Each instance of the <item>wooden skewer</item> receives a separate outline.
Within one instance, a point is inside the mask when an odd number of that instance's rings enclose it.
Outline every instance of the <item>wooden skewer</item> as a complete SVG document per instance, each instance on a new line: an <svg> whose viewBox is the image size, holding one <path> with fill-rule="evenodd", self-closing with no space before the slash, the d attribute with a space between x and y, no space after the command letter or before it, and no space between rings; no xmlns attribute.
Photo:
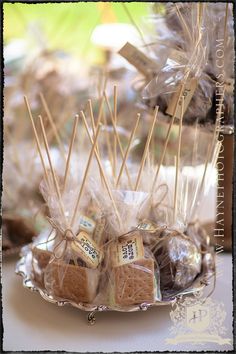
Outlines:
<svg viewBox="0 0 236 354"><path fill-rule="evenodd" d="M112 148L109 135L107 129L108 125L106 117L106 114L103 114L103 118L105 129L105 135L106 143L108 151L108 155L112 168L113 179L114 177L115 179L114 168L114 163L113 159Z"/></svg>
<svg viewBox="0 0 236 354"><path fill-rule="evenodd" d="M182 95L181 100L181 117L179 123L179 127L178 142L178 146L176 162L176 170L175 181L174 200L174 214L173 212L174 219L174 223L176 219L177 204L178 196L178 183L179 175L180 157L181 146L182 134L182 125L184 110L184 98Z"/></svg>
<svg viewBox="0 0 236 354"><path fill-rule="evenodd" d="M91 121L92 124L91 124L93 132L93 136L95 136L95 132L96 130L94 116L93 112L92 103L91 99L89 99L88 102L89 109Z"/></svg>
<svg viewBox="0 0 236 354"><path fill-rule="evenodd" d="M179 102L183 92L184 87L184 83L181 83L179 94L177 99L175 105L174 113L170 122L167 133L163 150L160 161L157 168L153 183L152 188L152 194L154 190L157 180L159 174L160 168L163 163L164 158L166 153L167 146L169 141L171 131L175 118Z"/></svg>
<svg viewBox="0 0 236 354"><path fill-rule="evenodd" d="M55 172L53 167L52 164L49 148L47 139L43 122L42 118L39 114L38 118L39 117L40 124L43 136L43 139L50 168L50 169L53 179L54 188L55 188L59 204L61 213L62 216L65 221L66 225L68 226L64 208L63 204L59 187Z"/></svg>
<svg viewBox="0 0 236 354"><path fill-rule="evenodd" d="M78 123L79 117L77 114L75 117L73 128L72 134L70 142L69 150L67 158L65 171L63 183L63 191L65 190L68 174L70 162L71 156L72 151L75 139Z"/></svg>
<svg viewBox="0 0 236 354"><path fill-rule="evenodd" d="M179 17L185 29L185 30L187 33L189 37L190 41L192 41L192 37L187 25L180 11L179 10L177 3L175 3L175 6Z"/></svg>
<svg viewBox="0 0 236 354"><path fill-rule="evenodd" d="M87 178L89 171L96 146L99 134L101 128L101 124L99 123L94 140L90 153L89 157L84 174L80 190L77 200L72 218L70 222L69 228L72 228L76 217L79 205L82 195Z"/></svg>
<svg viewBox="0 0 236 354"><path fill-rule="evenodd" d="M40 93L39 96L47 116L53 131L58 144L60 150L63 158L66 162L65 151L65 150L58 132L54 122L48 106L44 97L42 93Z"/></svg>
<svg viewBox="0 0 236 354"><path fill-rule="evenodd" d="M102 116L103 112L104 98L102 95L100 102L99 110L98 115L97 122L95 126L96 126L96 130L98 128L98 124L100 123Z"/></svg>
<svg viewBox="0 0 236 354"><path fill-rule="evenodd" d="M153 119L149 132L145 146L145 147L141 162L138 174L136 181L135 188L134 190L137 191L138 188L140 183L141 177L145 163L150 144L152 137L155 125L157 118L158 111L159 107L157 106L156 106L154 114Z"/></svg>
<svg viewBox="0 0 236 354"><path fill-rule="evenodd" d="M131 145L140 120L140 115L138 112L137 117L137 119L130 136L127 148L123 159L121 167L119 173L116 183L116 188L118 187L119 183L120 180L123 173L124 167L126 164L126 160L127 162L128 155L130 151Z"/></svg>
<svg viewBox="0 0 236 354"><path fill-rule="evenodd" d="M102 165L100 158L96 149L95 150L95 154L96 158L100 171L101 175L103 180L109 196L111 200L115 211L118 219L119 223L121 223L121 219L115 203L111 190ZM89 131L89 129L85 116L81 110L81 112L83 120L87 133L88 136L92 145L94 144L94 142Z"/></svg>
<svg viewBox="0 0 236 354"><path fill-rule="evenodd" d="M80 111L80 113L82 117L85 128L87 132L87 134L89 138L90 139L89 127L88 126L85 115L83 111ZM97 154L100 160L100 154L98 148L98 142L95 148L95 154ZM102 172L100 168L99 169L101 181L103 181L102 176ZM96 132L95 127L94 125L94 130L92 131L95 132ZM90 142L93 144L93 141L90 140ZM93 132L93 136L94 138L95 134Z"/></svg>
<svg viewBox="0 0 236 354"><path fill-rule="evenodd" d="M119 135L116 128L112 114L112 112L109 101L105 92L104 91L104 95L106 102L106 103L108 107L110 115L113 128L117 141L118 145L121 155L122 159L124 159L124 153L119 136ZM125 165L125 169L127 176L129 184L130 190L132 190L133 189L131 179L129 172L129 171L126 164Z"/></svg>
<svg viewBox="0 0 236 354"><path fill-rule="evenodd" d="M41 148L39 139L35 125L34 121L30 107L28 100L26 96L24 96L25 106L26 104L27 109L31 122L37 147L41 162L43 168L46 181L48 186L50 186L49 181L48 173L45 165Z"/></svg>
<svg viewBox="0 0 236 354"><path fill-rule="evenodd" d="M113 160L114 176L116 176L117 171L117 140L115 134L114 136L114 143ZM114 85L114 121L116 127L117 125L117 87L118 86Z"/></svg>

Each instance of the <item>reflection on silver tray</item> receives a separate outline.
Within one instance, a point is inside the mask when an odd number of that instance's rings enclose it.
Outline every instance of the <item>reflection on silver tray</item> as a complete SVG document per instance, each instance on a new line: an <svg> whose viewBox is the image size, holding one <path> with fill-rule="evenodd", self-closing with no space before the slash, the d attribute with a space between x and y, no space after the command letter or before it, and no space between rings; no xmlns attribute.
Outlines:
<svg viewBox="0 0 236 354"><path fill-rule="evenodd" d="M88 320L92 325L95 321L94 312L99 311L116 311L125 312L144 311L153 306L159 306L172 305L180 298L184 295L191 294L201 291L207 283L203 281L204 277L200 275L195 281L190 288L185 290L171 298L161 301L150 304L144 303L139 305L127 307L122 309L107 306L103 305L92 305L81 303L77 304L71 301L59 300L48 294L46 290L38 287L34 284L31 278L30 271L30 267L32 255L31 250L31 245L27 245L21 249L21 258L18 262L16 266L16 274L23 276L23 286L29 290L38 292L42 297L45 300L51 303L57 304L59 306L70 305L74 307L78 308L82 310L91 312L88 316Z"/></svg>

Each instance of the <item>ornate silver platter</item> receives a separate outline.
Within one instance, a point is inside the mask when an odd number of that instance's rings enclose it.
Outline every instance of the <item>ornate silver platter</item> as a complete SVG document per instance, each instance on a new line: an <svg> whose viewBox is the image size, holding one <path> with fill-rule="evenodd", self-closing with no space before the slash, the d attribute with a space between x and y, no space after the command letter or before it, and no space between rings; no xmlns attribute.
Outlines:
<svg viewBox="0 0 236 354"><path fill-rule="evenodd" d="M43 299L51 303L56 304L59 306L70 305L74 307L78 308L84 311L89 311L88 320L89 324L95 324L95 313L102 311L116 311L125 312L144 311L151 307L156 306L161 306L172 305L180 298L184 295L188 295L196 293L200 291L207 285L208 285L203 274L198 277L194 282L191 287L180 293L171 298L167 299L163 301L159 301L151 304L143 303L139 305L128 307L122 309L117 307L111 307L103 305L93 305L81 303L78 304L71 301L59 300L55 298L48 294L46 290L38 287L34 283L31 276L31 263L32 259L31 245L24 246L21 250L21 259L17 263L15 273L23 277L23 286L31 291L39 293Z"/></svg>

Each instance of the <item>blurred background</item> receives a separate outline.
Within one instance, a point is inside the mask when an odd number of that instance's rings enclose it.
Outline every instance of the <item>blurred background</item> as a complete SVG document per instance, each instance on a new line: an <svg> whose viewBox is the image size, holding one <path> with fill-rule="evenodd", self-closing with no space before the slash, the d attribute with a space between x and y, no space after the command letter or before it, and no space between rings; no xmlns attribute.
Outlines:
<svg viewBox="0 0 236 354"><path fill-rule="evenodd" d="M72 129L72 117L82 109L86 108L87 100L92 98L94 106L94 114L97 118L99 107L98 100L105 88L112 105L114 83L118 89L118 104L117 108L121 129L122 142L125 147L136 113L140 112L144 122L138 132L133 149L132 159L139 159L143 152L154 104L163 105L162 88L154 78L154 90L145 102L140 92L152 78L143 75L117 52L128 42L145 53L162 70L171 50L180 47L181 33L176 32L176 12L173 4L169 7L162 3L127 2L79 2L77 3L48 3L40 4L4 3L4 101L4 187L3 204L5 233L13 236L6 238L5 250L11 249L21 239L17 236L22 229L22 238L26 238L23 243L27 243L42 227L43 219L38 218L38 210L42 211L42 198L39 193L38 188L42 175L42 171L35 147L32 129L24 101L24 95L27 95L34 117L41 114L44 119L49 142L53 149L55 162L60 154L60 148L68 144ZM192 153L189 149L198 138L198 155L195 164L202 164L210 135L208 130L201 129L201 134L192 118L192 127L183 126L182 163L187 165L192 163ZM160 107L158 127L153 134L153 155L156 162L160 158L168 127L168 118ZM173 125L164 164L173 166L178 132L178 125ZM215 190L213 185L211 194L209 212L206 221L204 209L200 212L205 222L212 225L215 215ZM194 120L204 101L196 95L196 99L191 100ZM215 82L211 80L209 95L203 97L208 103L213 101ZM224 21L225 9L221 3L222 8L214 15ZM58 132L58 137L47 115L49 110ZM203 119L207 116L204 110ZM165 85L166 76L162 81ZM215 177L211 179L214 185ZM230 100L228 106L232 106Z"/></svg>

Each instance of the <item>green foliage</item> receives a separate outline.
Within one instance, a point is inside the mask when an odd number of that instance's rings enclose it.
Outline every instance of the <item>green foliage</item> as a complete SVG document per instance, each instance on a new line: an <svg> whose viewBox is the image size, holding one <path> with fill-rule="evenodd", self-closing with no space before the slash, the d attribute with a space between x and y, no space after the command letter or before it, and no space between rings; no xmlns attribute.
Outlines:
<svg viewBox="0 0 236 354"><path fill-rule="evenodd" d="M37 26L38 30L46 40L48 49L59 49L67 51L72 54L78 55L88 59L97 55L97 49L93 47L90 41L90 37L93 30L99 23L114 22L121 22L130 23L130 20L121 2L117 3L107 2L80 2L76 3L45 3L40 4L4 3L4 42L8 43L11 39L30 38L36 41L37 35L32 36L32 25ZM125 3L127 8L136 24L140 26L141 17L147 15L148 7L148 3L136 2Z"/></svg>

